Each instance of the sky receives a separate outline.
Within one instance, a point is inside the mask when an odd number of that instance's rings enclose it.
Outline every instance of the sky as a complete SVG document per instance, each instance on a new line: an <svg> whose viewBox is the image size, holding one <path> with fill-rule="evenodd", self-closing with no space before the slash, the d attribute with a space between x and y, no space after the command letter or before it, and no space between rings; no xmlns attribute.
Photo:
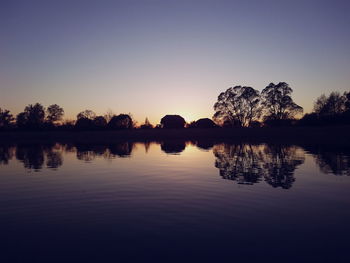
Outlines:
<svg viewBox="0 0 350 263"><path fill-rule="evenodd" d="M130 113L141 124L147 116L153 125L159 123L162 116L169 114L180 114L188 121L214 115L213 107L219 93L235 85L250 86L260 91L270 83L286 82L293 88L293 99L309 113L312 109L314 100L323 93L328 94L332 91L350 91L350 1L323 0L311 1L263 1L229 1L133 0L121 1L95 0L41 0L2 0L0 6L0 107L8 109L14 114L21 112L26 105L39 102L46 106L56 103L65 109L65 118L73 119L81 110L90 109L102 116L108 109L116 113Z"/></svg>

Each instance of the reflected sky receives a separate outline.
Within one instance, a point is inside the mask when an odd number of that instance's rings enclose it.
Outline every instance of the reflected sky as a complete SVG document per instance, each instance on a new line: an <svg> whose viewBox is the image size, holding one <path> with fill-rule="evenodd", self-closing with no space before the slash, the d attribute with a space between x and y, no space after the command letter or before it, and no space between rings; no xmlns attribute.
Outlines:
<svg viewBox="0 0 350 263"><path fill-rule="evenodd" d="M86 262L92 259L101 262L133 262L137 261L180 262L184 257L189 261L231 262L233 257L240 262L263 260L271 262L297 262L307 258L310 262L336 258L346 263L349 259L347 243L350 233L349 164L348 150L333 147L235 143L222 143L216 144L206 141L164 141L141 143L126 142L99 144L21 144L0 146L0 223L2 255L6 262L64 262L67 257ZM274 253L267 253L273 244Z"/></svg>
<svg viewBox="0 0 350 263"><path fill-rule="evenodd" d="M158 142L124 142L101 144L75 143L62 144L58 143L42 144L24 144L0 145L0 165L7 165L13 160L16 166L22 164L26 171L39 172L43 169L59 169L64 163L64 159L76 159L85 163L92 163L100 158L109 161L120 158L129 158L134 159L142 153L148 162L147 158L154 157L151 162L164 163L171 168L171 164L166 163L172 155L181 155L181 159L188 155L205 157L202 162L206 165L213 163L215 168L219 169L219 175L224 179L235 181L239 184L252 185L264 181L273 187L280 187L284 189L291 188L295 179L294 174L296 169L304 164L306 156L312 159L319 168L320 173L350 176L350 151L347 147L313 146L304 146L273 144L227 143L215 144L209 141L192 141L170 140ZM211 157L215 161L209 161ZM141 161L139 166L144 165Z"/></svg>

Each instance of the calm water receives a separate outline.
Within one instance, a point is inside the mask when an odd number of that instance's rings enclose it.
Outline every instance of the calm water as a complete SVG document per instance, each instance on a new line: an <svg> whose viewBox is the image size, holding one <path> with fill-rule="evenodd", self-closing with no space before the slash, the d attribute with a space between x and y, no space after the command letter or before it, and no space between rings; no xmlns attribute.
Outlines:
<svg viewBox="0 0 350 263"><path fill-rule="evenodd" d="M104 145L72 144L34 144L0 145L0 204L1 262L170 262L245 262L249 261L304 262L350 262L349 250L350 226L350 149L321 146L306 146L254 144L220 144L181 142L159 143L113 143Z"/></svg>

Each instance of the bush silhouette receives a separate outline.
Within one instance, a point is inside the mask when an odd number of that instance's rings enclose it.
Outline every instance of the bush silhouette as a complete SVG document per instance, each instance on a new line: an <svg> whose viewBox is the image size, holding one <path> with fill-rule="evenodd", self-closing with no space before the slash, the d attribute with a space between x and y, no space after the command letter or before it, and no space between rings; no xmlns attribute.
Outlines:
<svg viewBox="0 0 350 263"><path fill-rule="evenodd" d="M191 127L196 128L214 128L218 127L211 119L207 118L202 118L196 121L191 124Z"/></svg>
<svg viewBox="0 0 350 263"><path fill-rule="evenodd" d="M164 128L184 128L186 122L183 117L182 117L178 115L165 115L161 120L161 127Z"/></svg>
<svg viewBox="0 0 350 263"><path fill-rule="evenodd" d="M120 114L120 115L112 117L112 118L108 124L108 127L111 129L121 130L124 129L132 129L133 127L133 122L131 117L127 114Z"/></svg>

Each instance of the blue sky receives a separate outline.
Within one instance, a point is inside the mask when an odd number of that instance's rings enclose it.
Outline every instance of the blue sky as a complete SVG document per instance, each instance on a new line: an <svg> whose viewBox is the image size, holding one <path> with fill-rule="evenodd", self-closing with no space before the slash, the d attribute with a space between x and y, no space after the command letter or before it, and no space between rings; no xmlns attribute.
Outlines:
<svg viewBox="0 0 350 263"><path fill-rule="evenodd" d="M29 1L1 1L0 15L0 107L9 109L16 114L30 103L40 102L46 106L57 103L65 109L67 118L74 118L78 112L88 108L101 115L109 109L117 113L131 113L140 123L147 117L154 123L158 123L162 115L179 113L188 121L202 117L212 117L213 106L219 93L234 85L249 85L260 91L271 82L286 81L294 90L294 100L307 111L311 111L313 102L319 95L335 90L343 92L350 89L350 15L350 1L342 1L169 1L73 1Z"/></svg>

